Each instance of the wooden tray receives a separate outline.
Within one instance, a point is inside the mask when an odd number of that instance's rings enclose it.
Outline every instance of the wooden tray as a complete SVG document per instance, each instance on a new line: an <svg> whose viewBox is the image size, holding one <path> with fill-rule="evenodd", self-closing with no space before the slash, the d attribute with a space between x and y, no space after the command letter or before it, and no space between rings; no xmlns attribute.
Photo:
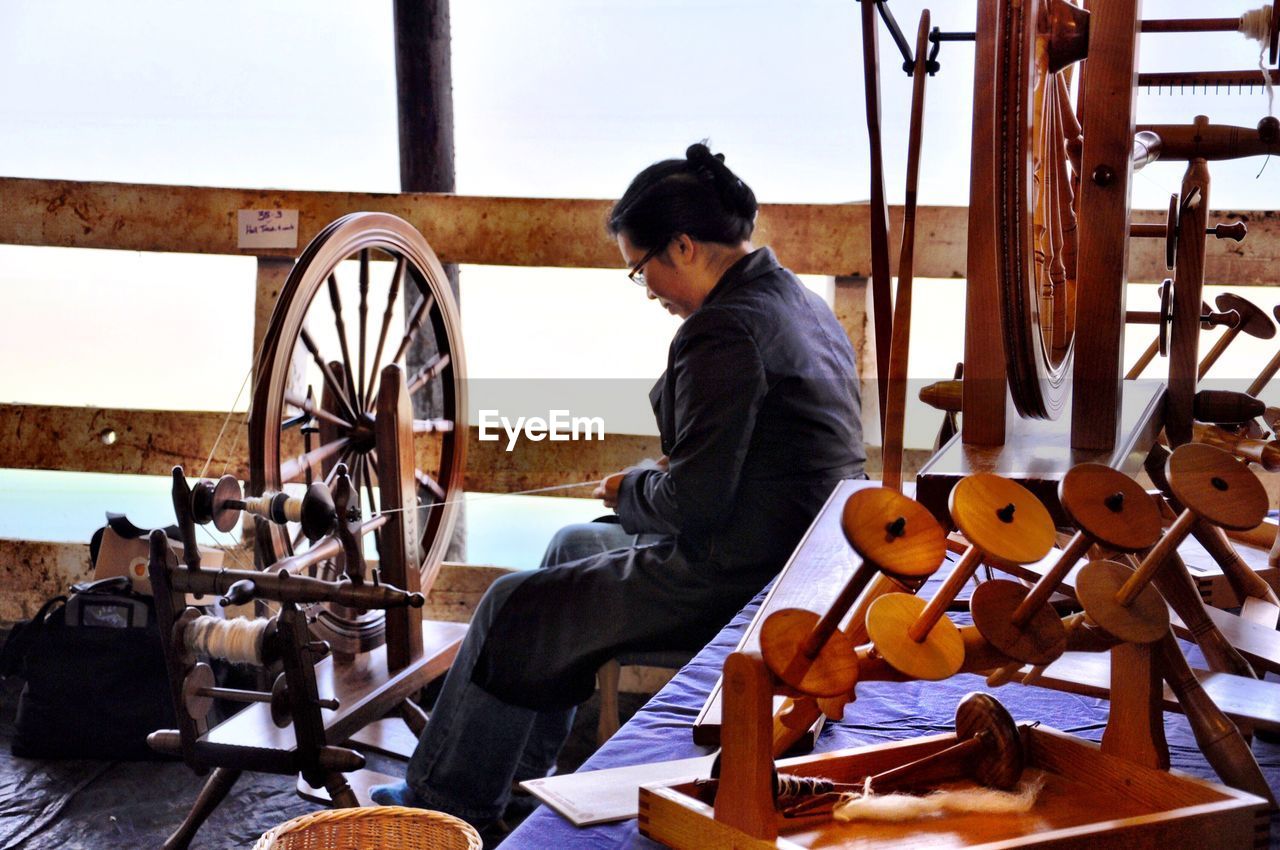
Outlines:
<svg viewBox="0 0 1280 850"><path fill-rule="evenodd" d="M1032 810L1026 814L998 816L962 815L893 823L861 822L835 823L826 814L801 820L779 818L779 837L776 843L758 840L714 819L712 807L697 800L693 783L640 788L639 832L678 850L728 850L732 848L927 848L1066 848L1205 847L1209 848L1267 847L1269 822L1266 802L1256 796L1184 775L1154 770L1102 753L1096 746L1047 727L1022 727L1030 777L1041 773L1046 781ZM778 761L778 771L803 775L823 775L847 782L860 781L865 776L918 758L955 743L952 734Z"/></svg>

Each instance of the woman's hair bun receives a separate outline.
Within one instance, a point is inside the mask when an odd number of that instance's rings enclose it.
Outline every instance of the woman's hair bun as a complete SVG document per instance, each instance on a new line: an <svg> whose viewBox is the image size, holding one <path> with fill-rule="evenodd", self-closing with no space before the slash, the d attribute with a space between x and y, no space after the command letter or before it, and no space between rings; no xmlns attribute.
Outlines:
<svg viewBox="0 0 1280 850"><path fill-rule="evenodd" d="M758 206L753 191L725 165L723 154L713 154L705 142L698 142L689 146L686 151L686 158L691 170L698 178L711 186L726 209L750 220L754 219Z"/></svg>

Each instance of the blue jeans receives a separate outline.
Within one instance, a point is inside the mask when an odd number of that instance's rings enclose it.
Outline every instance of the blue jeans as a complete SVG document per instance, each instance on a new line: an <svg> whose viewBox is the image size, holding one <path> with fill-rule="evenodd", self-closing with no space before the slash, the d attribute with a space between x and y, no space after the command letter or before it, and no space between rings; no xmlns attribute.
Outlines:
<svg viewBox="0 0 1280 850"><path fill-rule="evenodd" d="M503 702L471 682L471 675L495 616L512 593L532 572L505 575L492 585L479 604L457 656L446 676L435 706L407 768L406 783L423 807L445 811L480 826L502 816L515 783L548 775L571 729L575 709L541 712ZM638 544L637 535L626 534L617 523L594 522L567 526L558 532L549 544L541 566L547 567Z"/></svg>

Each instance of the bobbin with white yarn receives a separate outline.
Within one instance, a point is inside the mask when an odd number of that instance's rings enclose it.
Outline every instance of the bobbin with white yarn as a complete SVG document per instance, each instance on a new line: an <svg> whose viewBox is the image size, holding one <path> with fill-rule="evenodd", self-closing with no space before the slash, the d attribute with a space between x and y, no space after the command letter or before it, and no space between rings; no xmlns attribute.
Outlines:
<svg viewBox="0 0 1280 850"><path fill-rule="evenodd" d="M227 620L211 616L198 616L186 626L183 635L184 645L194 654L225 659L234 663L263 665L263 647L266 634L271 625L271 620L238 618Z"/></svg>
<svg viewBox="0 0 1280 850"><path fill-rule="evenodd" d="M1245 37L1261 43L1258 61L1268 99L1268 114L1274 114L1274 86L1264 57L1270 45L1272 9L1269 5L1256 9L1247 11L1241 16L1239 30Z"/></svg>

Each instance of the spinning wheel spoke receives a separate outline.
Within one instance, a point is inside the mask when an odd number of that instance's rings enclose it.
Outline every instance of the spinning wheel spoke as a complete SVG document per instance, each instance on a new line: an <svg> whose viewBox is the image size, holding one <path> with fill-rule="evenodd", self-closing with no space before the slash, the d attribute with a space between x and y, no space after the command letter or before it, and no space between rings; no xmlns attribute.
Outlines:
<svg viewBox="0 0 1280 850"><path fill-rule="evenodd" d="M363 484L370 512L375 512L380 504L375 495L374 484L377 478L377 469L376 454L372 453L368 456L361 459L364 470ZM380 561L382 557L382 550L381 531L376 528L373 532L375 549Z"/></svg>
<svg viewBox="0 0 1280 850"><path fill-rule="evenodd" d="M415 434L438 432L452 432L454 429L454 422L446 419L415 419L413 422L413 430Z"/></svg>
<svg viewBox="0 0 1280 850"><path fill-rule="evenodd" d="M448 353L437 354L421 367L417 373L408 381L408 391L410 395L414 395L428 383L439 375L449 365L450 357Z"/></svg>
<svg viewBox="0 0 1280 850"><path fill-rule="evenodd" d="M341 303L336 275L332 273L327 278L328 291L335 322L335 327L342 354L341 365L349 393L356 385L353 375L351 361ZM354 405L350 405L354 409Z"/></svg>
<svg viewBox="0 0 1280 850"><path fill-rule="evenodd" d="M329 365L322 357L318 347L308 331L304 327L300 333L300 339L311 355L315 363L322 373L326 387L344 408L350 419L354 420L358 418L354 408L345 390L334 375Z"/></svg>
<svg viewBox="0 0 1280 850"><path fill-rule="evenodd" d="M344 437L321 446L281 464L279 475L282 483L297 481L309 468L313 473L320 469L323 462L337 455L351 441Z"/></svg>
<svg viewBox="0 0 1280 850"><path fill-rule="evenodd" d="M434 296L427 292L413 310L407 324L406 330L392 360L397 363L402 361L410 345L417 336L423 324L434 304Z"/></svg>
<svg viewBox="0 0 1280 850"><path fill-rule="evenodd" d="M365 394L366 379L365 362L367 327L369 277L369 252L367 248L360 252L359 269L359 306L358 369L359 381L356 393L359 408L364 409L367 400Z"/></svg>
<svg viewBox="0 0 1280 850"><path fill-rule="evenodd" d="M372 403L376 395L381 358L399 293L402 286L407 267L403 257L399 257L396 261L396 266L392 277L377 343L371 365L369 392L363 403L365 411L372 409Z"/></svg>
<svg viewBox="0 0 1280 850"><path fill-rule="evenodd" d="M430 492L436 501L447 501L446 492L434 478L420 469L415 469L415 479L420 487Z"/></svg>
<svg viewBox="0 0 1280 850"><path fill-rule="evenodd" d="M354 427L352 423L315 404L312 398L303 399L292 393L286 392L284 398L289 404L301 410L309 416L324 420L339 427L349 430Z"/></svg>

